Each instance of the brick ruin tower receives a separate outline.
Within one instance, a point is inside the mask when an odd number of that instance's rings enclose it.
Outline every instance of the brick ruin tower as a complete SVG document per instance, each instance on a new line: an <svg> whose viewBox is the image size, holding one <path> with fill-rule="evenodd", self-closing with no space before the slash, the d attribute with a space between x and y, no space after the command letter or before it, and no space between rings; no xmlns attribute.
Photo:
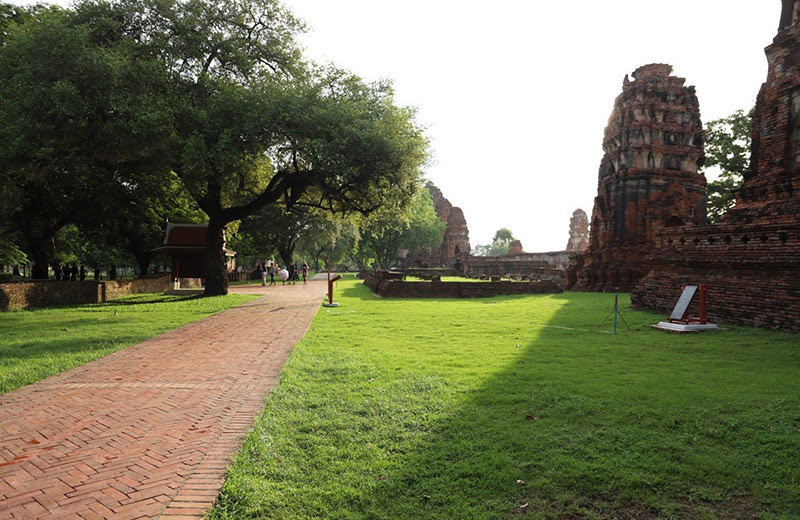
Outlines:
<svg viewBox="0 0 800 520"><path fill-rule="evenodd" d="M604 156L600 164L598 190L592 215L589 246L578 267L576 289L595 291L618 290L627 291L650 270L648 256L653 247L657 231L666 227L706 223L706 179L698 170L704 161L703 144L704 135L694 86L684 86L685 79L671 76L672 66L665 64L650 64L638 68L633 74L633 81L625 77L621 94L616 98L603 141Z"/></svg>
<svg viewBox="0 0 800 520"><path fill-rule="evenodd" d="M736 193L736 203L717 224L663 231L658 237L658 248L654 251L652 271L640 282L632 293L632 301L637 307L666 310L674 306L684 284L706 283L708 287L709 317L717 320L800 331L800 0L784 0L778 34L766 49L768 76L758 95L753 121L750 171L746 173L743 187Z"/></svg>
<svg viewBox="0 0 800 520"><path fill-rule="evenodd" d="M454 207L443 195L440 189L428 181L427 188L430 192L435 211L439 217L446 225L443 234L443 240L439 249L433 252L429 258L419 259L421 262L428 263L432 266L452 266L465 260L470 255L469 230L463 212L460 207Z"/></svg>
<svg viewBox="0 0 800 520"><path fill-rule="evenodd" d="M589 240L589 222L587 214L581 208L574 211L570 220L569 239L566 247L566 251L573 252L583 252L588 248Z"/></svg>

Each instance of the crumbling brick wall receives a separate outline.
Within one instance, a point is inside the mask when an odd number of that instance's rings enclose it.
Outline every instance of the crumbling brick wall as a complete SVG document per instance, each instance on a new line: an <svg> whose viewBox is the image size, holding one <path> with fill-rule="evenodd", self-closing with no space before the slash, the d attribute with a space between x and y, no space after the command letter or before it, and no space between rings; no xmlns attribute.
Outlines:
<svg viewBox="0 0 800 520"><path fill-rule="evenodd" d="M720 224L679 228L661 232L658 246L652 253L653 268L632 293L632 302L636 307L666 310L673 306L682 285L704 283L710 287L708 296L710 318L722 321L800 331L800 73L800 25L798 1L784 0L780 31L766 51L769 68L767 80L759 92L753 123L751 169L745 177L743 188L737 193L736 204L724 216Z"/></svg>
<svg viewBox="0 0 800 520"><path fill-rule="evenodd" d="M31 308L54 307L68 305L76 305L98 303L109 301L131 294L164 292L169 286L169 277L162 275L145 277L129 280L68 282L48 280L29 282L0 284L0 311L7 311Z"/></svg>

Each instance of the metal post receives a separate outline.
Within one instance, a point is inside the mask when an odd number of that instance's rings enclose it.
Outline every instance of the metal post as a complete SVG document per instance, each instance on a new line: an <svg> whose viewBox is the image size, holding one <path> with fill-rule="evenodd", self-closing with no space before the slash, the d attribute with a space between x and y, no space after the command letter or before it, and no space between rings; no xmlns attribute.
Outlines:
<svg viewBox="0 0 800 520"><path fill-rule="evenodd" d="M705 284L701 284L699 288L700 294L700 303L699 318L700 324L707 324L707 311L706 307L707 289Z"/></svg>

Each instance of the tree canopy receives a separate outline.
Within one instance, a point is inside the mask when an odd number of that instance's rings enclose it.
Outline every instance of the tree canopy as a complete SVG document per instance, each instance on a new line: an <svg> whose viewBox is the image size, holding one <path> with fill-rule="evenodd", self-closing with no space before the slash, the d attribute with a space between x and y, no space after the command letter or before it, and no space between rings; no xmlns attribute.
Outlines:
<svg viewBox="0 0 800 520"><path fill-rule="evenodd" d="M420 187L409 205L404 207L391 207L375 213L365 220L361 227L356 259L360 267L365 267L371 263L382 269L388 269L397 258L401 249L407 250L411 256L430 253L441 245L445 223L441 221L435 211L429 191Z"/></svg>
<svg viewBox="0 0 800 520"><path fill-rule="evenodd" d="M141 216L135 227L151 229L166 211L140 211L174 191L176 178L183 192L197 207L205 214L209 227L209 262L206 272L206 294L226 294L224 243L226 227L268 206L311 208L342 214L357 212L366 215L414 196L427 156L427 141L412 109L395 106L390 82L367 83L352 73L332 67L317 67L304 61L296 38L305 26L275 0L240 0L232 3L201 0L79 0L70 10L31 8L24 17L18 9L0 11L0 87L5 94L0 102L0 140L10 144L0 151L0 179L8 188L2 195L20 203L0 205L11 210L2 217L18 230L42 275L53 260L53 236L68 223L92 227L82 216L88 206L107 219ZM131 227L115 226L117 234L134 235ZM145 251L147 240L138 240L137 250Z"/></svg>
<svg viewBox="0 0 800 520"><path fill-rule="evenodd" d="M705 148L706 160L704 166L705 172L719 170L719 177L708 184L708 201L707 205L709 222L719 222L722 216L735 203L735 192L742 184L744 174L750 166L751 134L753 109L746 113L742 110L738 110L726 118L711 121L706 125Z"/></svg>

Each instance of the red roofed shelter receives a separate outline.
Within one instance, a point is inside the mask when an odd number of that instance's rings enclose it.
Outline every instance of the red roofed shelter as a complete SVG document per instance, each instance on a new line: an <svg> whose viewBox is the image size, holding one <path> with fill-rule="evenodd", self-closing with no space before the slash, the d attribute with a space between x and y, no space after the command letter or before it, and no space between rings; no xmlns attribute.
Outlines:
<svg viewBox="0 0 800 520"><path fill-rule="evenodd" d="M167 223L163 246L153 249L153 253L170 255L172 268L172 281L177 283L180 278L205 278L208 253L208 226L204 224L187 224ZM225 248L225 253L228 258L228 271L232 269L233 257L235 252Z"/></svg>

